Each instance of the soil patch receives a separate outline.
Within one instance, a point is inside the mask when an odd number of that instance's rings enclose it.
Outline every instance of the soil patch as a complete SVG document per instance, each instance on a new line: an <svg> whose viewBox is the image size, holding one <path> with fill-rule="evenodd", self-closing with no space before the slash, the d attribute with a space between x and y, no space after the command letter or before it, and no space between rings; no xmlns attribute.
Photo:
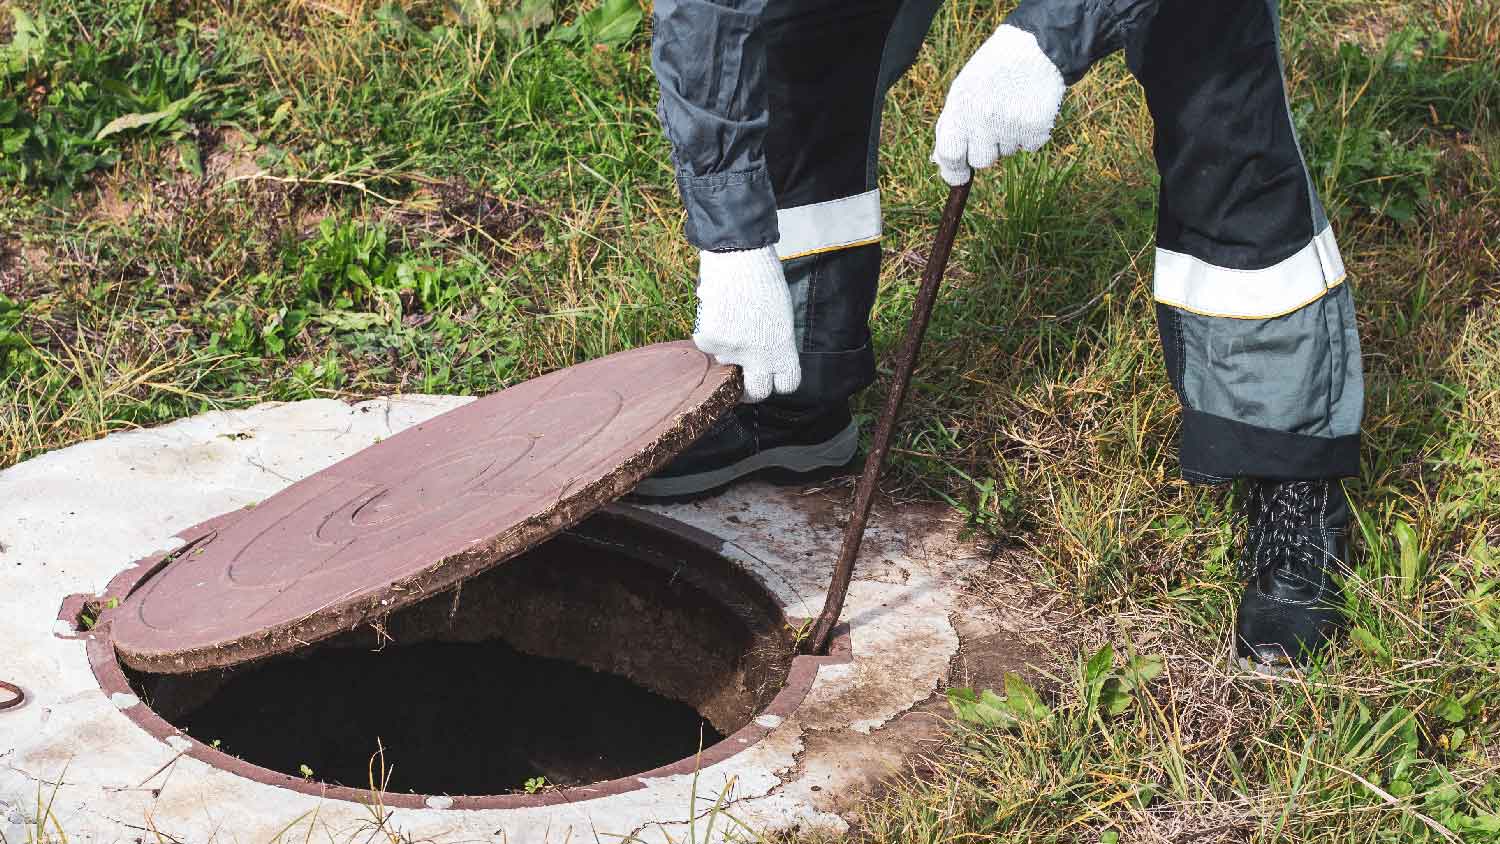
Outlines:
<svg viewBox="0 0 1500 844"><path fill-rule="evenodd" d="M0 294L24 301L34 298L43 292L41 277L51 268L49 253L40 246L26 245L16 239L0 237Z"/></svg>
<svg viewBox="0 0 1500 844"><path fill-rule="evenodd" d="M21 285L19 262L19 249L15 242L9 239L0 237L0 295L13 295L19 292Z"/></svg>

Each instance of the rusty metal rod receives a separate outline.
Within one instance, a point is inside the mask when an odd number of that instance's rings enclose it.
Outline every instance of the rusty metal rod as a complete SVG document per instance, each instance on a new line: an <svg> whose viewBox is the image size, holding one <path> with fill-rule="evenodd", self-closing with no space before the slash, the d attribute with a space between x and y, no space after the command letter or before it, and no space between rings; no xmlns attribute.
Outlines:
<svg viewBox="0 0 1500 844"><path fill-rule="evenodd" d="M893 379L883 412L878 422L862 473L855 489L854 499L827 598L810 634L803 642L803 653L824 654L828 649L833 631L840 618L869 515L889 448L894 428L899 416L952 248L970 187L966 183L951 188L924 272L904 341L897 354Z"/></svg>

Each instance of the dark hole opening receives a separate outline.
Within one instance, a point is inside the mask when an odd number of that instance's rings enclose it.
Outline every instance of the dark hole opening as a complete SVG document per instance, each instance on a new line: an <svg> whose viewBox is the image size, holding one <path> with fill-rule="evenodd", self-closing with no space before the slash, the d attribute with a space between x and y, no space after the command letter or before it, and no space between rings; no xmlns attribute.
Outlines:
<svg viewBox="0 0 1500 844"><path fill-rule="evenodd" d="M526 655L499 641L479 643L430 642L376 652L348 649L312 659L280 661L242 673L226 683L212 701L185 717L179 726L203 742L221 741L222 750L267 768L295 774L305 764L320 781L360 788L370 786L376 739L383 746L389 790L428 793L507 793L541 777L550 785L567 786L612 779L663 765L696 752L700 736L707 747L723 738L693 707L650 691L622 677L589 669L568 661ZM372 777L382 780L378 759Z"/></svg>
<svg viewBox="0 0 1500 844"><path fill-rule="evenodd" d="M385 781L386 790L427 794L491 794L593 783L644 772L696 754L748 723L781 690L793 650L786 621L774 599L738 566L665 530L614 514L596 516L579 528L461 585L359 629L294 653L232 670L179 675L129 674L138 693L162 716L189 735L266 769L360 789Z"/></svg>

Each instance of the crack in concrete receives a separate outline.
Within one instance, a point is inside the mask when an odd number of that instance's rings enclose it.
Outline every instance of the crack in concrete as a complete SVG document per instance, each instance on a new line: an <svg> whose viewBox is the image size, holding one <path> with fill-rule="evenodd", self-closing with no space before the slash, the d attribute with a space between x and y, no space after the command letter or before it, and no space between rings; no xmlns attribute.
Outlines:
<svg viewBox="0 0 1500 844"><path fill-rule="evenodd" d="M176 844L185 844L185 839L163 831L154 825L144 826L127 822L107 814L101 813L101 817L121 827L151 834L157 842L166 841Z"/></svg>
<svg viewBox="0 0 1500 844"><path fill-rule="evenodd" d="M287 476L273 470L262 463L258 462L255 457L247 457L245 461L254 467L287 483L293 483L296 479Z"/></svg>
<svg viewBox="0 0 1500 844"><path fill-rule="evenodd" d="M801 604L803 613L810 618L816 614L817 608L812 605L789 575L784 572L775 558L769 558L756 554L735 540L730 539L723 542L720 553L734 560L734 554L740 554L744 559L739 562L749 561L761 564L759 568L746 567L753 574L773 575L785 589L787 594Z"/></svg>
<svg viewBox="0 0 1500 844"><path fill-rule="evenodd" d="M66 767L63 775L62 774L58 780L49 780L41 776L11 765L8 763L4 763L4 767L8 770L38 784L58 788L68 784L65 779L60 778L65 775Z"/></svg>
<svg viewBox="0 0 1500 844"><path fill-rule="evenodd" d="M745 801L770 796L782 787L778 786L764 794L756 796L747 795L742 797L732 798L720 805L717 797L712 801L712 805L702 813L684 819L658 820L649 821L631 831L622 841L637 841L646 830L654 827L663 830L663 841L671 844L671 840L663 828L675 825L694 825L699 821L717 814L724 813L730 808ZM746 829L745 824L732 816L725 814L736 825ZM709 843L712 839L707 836L712 830L712 823L705 834L704 841ZM736 776L727 787L732 789ZM697 840L696 829L692 839Z"/></svg>

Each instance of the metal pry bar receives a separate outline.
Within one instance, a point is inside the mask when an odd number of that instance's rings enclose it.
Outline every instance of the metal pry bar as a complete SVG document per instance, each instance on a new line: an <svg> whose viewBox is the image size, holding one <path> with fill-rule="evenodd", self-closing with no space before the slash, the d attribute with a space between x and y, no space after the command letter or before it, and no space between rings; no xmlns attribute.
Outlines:
<svg viewBox="0 0 1500 844"><path fill-rule="evenodd" d="M925 266L921 284L903 343L898 352L893 381L854 495L854 500L825 604L803 646L803 653L822 654L826 652L832 633L840 618L873 501L889 449L891 438L905 398L967 199L971 182L950 189L932 249Z"/></svg>

